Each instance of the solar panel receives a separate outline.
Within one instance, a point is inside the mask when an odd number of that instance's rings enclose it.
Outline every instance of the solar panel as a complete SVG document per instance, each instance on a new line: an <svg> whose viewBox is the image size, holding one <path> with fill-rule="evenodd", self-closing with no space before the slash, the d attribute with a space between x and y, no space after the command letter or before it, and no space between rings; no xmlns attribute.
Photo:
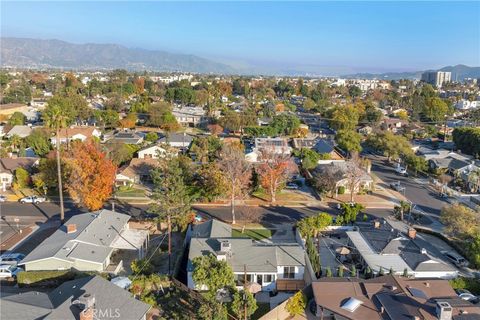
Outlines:
<svg viewBox="0 0 480 320"><path fill-rule="evenodd" d="M411 287L407 287L408 291L415 297L419 298L428 299L428 298L424 292L420 289Z"/></svg>

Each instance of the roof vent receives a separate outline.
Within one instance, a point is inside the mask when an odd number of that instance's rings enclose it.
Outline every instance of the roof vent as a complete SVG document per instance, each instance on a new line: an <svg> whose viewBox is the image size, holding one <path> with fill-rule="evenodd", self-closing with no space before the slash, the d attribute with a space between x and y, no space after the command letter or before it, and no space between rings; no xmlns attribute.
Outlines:
<svg viewBox="0 0 480 320"><path fill-rule="evenodd" d="M351 297L349 298L341 304L341 308L348 311L353 313L363 302L353 297Z"/></svg>
<svg viewBox="0 0 480 320"><path fill-rule="evenodd" d="M427 254L427 249L425 248L421 248L421 254Z"/></svg>
<svg viewBox="0 0 480 320"><path fill-rule="evenodd" d="M225 240L220 242L220 251L228 253L232 252L231 251L231 243L227 240Z"/></svg>

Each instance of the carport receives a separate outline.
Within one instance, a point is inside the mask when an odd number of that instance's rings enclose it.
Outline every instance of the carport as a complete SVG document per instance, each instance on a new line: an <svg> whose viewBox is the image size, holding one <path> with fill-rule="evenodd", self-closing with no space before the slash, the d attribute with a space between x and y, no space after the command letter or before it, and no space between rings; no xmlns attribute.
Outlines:
<svg viewBox="0 0 480 320"><path fill-rule="evenodd" d="M137 250L139 259L143 258L148 248L149 234L147 230L129 229L125 229L127 230L122 231L118 238L113 241L111 245L114 249L129 250Z"/></svg>

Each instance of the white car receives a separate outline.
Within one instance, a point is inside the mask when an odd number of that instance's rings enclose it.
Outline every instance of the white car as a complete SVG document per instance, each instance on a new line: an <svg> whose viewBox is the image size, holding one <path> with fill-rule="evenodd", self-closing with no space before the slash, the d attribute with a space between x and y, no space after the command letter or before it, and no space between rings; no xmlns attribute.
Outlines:
<svg viewBox="0 0 480 320"><path fill-rule="evenodd" d="M406 168L404 168L400 166L395 169L395 170L398 175L404 176L408 176L408 172L407 172Z"/></svg>
<svg viewBox="0 0 480 320"><path fill-rule="evenodd" d="M47 200L43 197L33 196L28 196L21 199L20 200L21 203L32 203L36 204L41 203L46 201Z"/></svg>
<svg viewBox="0 0 480 320"><path fill-rule="evenodd" d="M6 278L17 277L15 276L19 273L17 272L24 271L22 269L17 267L13 265L6 264L2 264L1 266L0 264L0 278Z"/></svg>
<svg viewBox="0 0 480 320"><path fill-rule="evenodd" d="M6 202L6 198L7 200L6 196L2 195L0 195L0 202Z"/></svg>

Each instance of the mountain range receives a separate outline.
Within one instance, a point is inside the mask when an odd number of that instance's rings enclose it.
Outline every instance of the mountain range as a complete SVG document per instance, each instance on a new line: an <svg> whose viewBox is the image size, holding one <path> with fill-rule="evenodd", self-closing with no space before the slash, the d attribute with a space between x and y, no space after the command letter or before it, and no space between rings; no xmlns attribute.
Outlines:
<svg viewBox="0 0 480 320"><path fill-rule="evenodd" d="M235 69L225 64L219 63L193 55L176 54L163 51L157 51L129 48L115 44L75 44L57 40L44 40L36 39L1 37L0 42L1 65L5 67L34 68L58 68L88 70L101 69L112 69L121 68L133 71L140 71L144 70L174 72L172 71L223 74L234 73Z"/></svg>
<svg viewBox="0 0 480 320"><path fill-rule="evenodd" d="M283 64L242 66L233 67L227 63L222 63L193 55L172 53L164 51L130 48L115 44L76 44L58 40L46 40L25 38L3 37L0 40L0 59L2 67L30 68L35 69L64 69L87 70L109 70L119 68L135 71L141 71L190 72L208 74L268 74L272 75L309 76L334 75L327 65L319 69L314 66L303 66L291 67ZM388 80L409 79L419 79L423 70L414 72L360 73L340 75L345 78L384 79ZM471 67L462 65L444 67L438 70L452 72L452 79L461 81L465 78L480 78L480 67Z"/></svg>

